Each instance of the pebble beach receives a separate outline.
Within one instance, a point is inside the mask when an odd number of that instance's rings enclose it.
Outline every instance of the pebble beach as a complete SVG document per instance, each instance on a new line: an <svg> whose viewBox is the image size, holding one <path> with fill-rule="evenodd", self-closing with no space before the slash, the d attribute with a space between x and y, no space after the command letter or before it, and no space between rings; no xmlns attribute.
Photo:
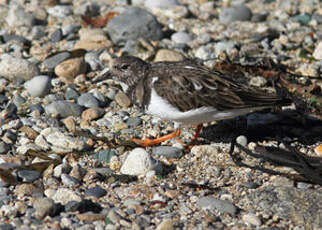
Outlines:
<svg viewBox="0 0 322 230"><path fill-rule="evenodd" d="M237 143L251 150L256 150L259 145L287 149L276 137L293 143L293 147L306 156L322 157L322 121L315 116L297 115L297 106L293 104L278 111L251 114L244 117L251 132L241 133L236 127L237 119L206 124L198 143L188 153L181 142L188 143L193 136L193 127L184 127L181 132L181 141L169 140L157 146L141 148L128 141L132 138L156 138L174 131L174 123L147 114L134 107L118 81L102 78L115 58L122 55L133 55L150 62L196 59L212 70L224 59L241 64L251 62L246 57L260 59L268 57L274 62L290 68L297 83L301 83L306 90L288 90L300 97L316 111L322 111L322 2L318 0L161 0L0 0L0 230L59 229L101 230L136 229L155 229L160 230L183 229L191 230L208 229L322 229L322 186L308 181L296 181L290 178L236 165L228 153L232 136L237 136ZM248 166L263 165L284 173L294 175L298 173L291 167L273 165L246 155L241 149L235 148L235 154L242 156ZM274 92L274 86L266 76L247 74L240 77L251 86ZM304 135L306 143L299 141ZM266 138L266 132L270 132L270 138Z"/></svg>

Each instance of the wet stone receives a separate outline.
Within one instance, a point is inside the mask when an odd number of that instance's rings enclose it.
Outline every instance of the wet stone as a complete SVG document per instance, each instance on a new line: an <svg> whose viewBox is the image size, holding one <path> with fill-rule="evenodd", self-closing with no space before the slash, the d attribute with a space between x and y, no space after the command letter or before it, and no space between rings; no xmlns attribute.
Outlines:
<svg viewBox="0 0 322 230"><path fill-rule="evenodd" d="M85 190L85 195L89 196L93 196L97 198L99 198L105 196L107 194L106 190L99 186L95 186L95 187Z"/></svg>
<svg viewBox="0 0 322 230"><path fill-rule="evenodd" d="M33 170L21 170L19 171L18 171L17 175L21 181L26 182L32 182L40 178L41 177L41 173L37 171Z"/></svg>
<svg viewBox="0 0 322 230"><path fill-rule="evenodd" d="M77 100L77 103L82 106L89 108L95 108L99 107L99 101L90 93L84 93L86 94L82 94Z"/></svg>
<svg viewBox="0 0 322 230"><path fill-rule="evenodd" d="M50 36L50 38L51 42L55 42L54 43L61 41L63 36L62 37L62 32L60 28L56 29Z"/></svg>
<svg viewBox="0 0 322 230"><path fill-rule="evenodd" d="M66 204L65 207L65 211L68 212L73 212L78 211L81 213L90 212L99 213L102 209L102 207L97 203L95 203L90 200L89 200L86 199L79 202L75 201L71 201Z"/></svg>
<svg viewBox="0 0 322 230"><path fill-rule="evenodd" d="M236 214L237 210L237 209L231 202L223 200L218 199L214 197L208 196L207 197L203 197L198 200L197 202L197 206L203 209L216 210L217 210L222 213L228 213L232 215Z"/></svg>
<svg viewBox="0 0 322 230"><path fill-rule="evenodd" d="M115 17L109 21L106 27L107 31L111 38L114 43L123 43L129 40L135 40L141 37L150 40L160 40L163 36L162 28L161 24L157 21L156 17L147 11L143 9L135 7L132 7L127 10L121 14Z"/></svg>
<svg viewBox="0 0 322 230"><path fill-rule="evenodd" d="M222 23L227 24L231 23L235 21L245 21L250 20L252 16L252 12L251 11L247 6L243 5L241 5L237 6L224 8L222 9L220 15L219 14L219 19Z"/></svg>
<svg viewBox="0 0 322 230"><path fill-rule="evenodd" d="M61 117L76 116L80 116L81 113L83 109L82 108L80 105L70 102L66 101L55 101L45 107L45 110L47 114L52 115L58 115Z"/></svg>
<svg viewBox="0 0 322 230"><path fill-rule="evenodd" d="M108 163L109 163L112 157L116 155L115 151L111 150L103 150L99 151L99 152L92 155L93 158L98 160L101 161Z"/></svg>
<svg viewBox="0 0 322 230"><path fill-rule="evenodd" d="M47 58L43 61L43 65L47 68L51 70L53 70L57 65L70 57L72 55L68 52L60 52L62 53L54 54L54 55Z"/></svg>
<svg viewBox="0 0 322 230"><path fill-rule="evenodd" d="M157 146L152 148L152 154L155 155L159 156L163 156L167 158L179 158L181 157L183 152L182 149L176 148L177 147L165 146Z"/></svg>

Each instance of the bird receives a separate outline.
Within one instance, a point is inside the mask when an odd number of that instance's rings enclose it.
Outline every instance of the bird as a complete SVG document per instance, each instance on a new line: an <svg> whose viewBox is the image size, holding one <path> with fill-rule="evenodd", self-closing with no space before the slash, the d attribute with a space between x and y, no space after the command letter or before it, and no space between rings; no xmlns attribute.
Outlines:
<svg viewBox="0 0 322 230"><path fill-rule="evenodd" d="M232 118L269 108L278 107L290 104L290 99L277 95L277 93L269 93L263 90L237 82L232 77L217 70L210 69L195 61L190 59L172 62L166 61L150 63L134 56L122 56L115 59L111 67L108 72L113 79L119 82L123 90L130 99L132 103L147 113L165 120L174 121L176 130L168 135L155 139L139 139L133 138L132 141L143 147L156 145L166 140L180 136L180 127L184 125L198 125L195 134L191 140L191 145L197 139L204 123Z"/></svg>

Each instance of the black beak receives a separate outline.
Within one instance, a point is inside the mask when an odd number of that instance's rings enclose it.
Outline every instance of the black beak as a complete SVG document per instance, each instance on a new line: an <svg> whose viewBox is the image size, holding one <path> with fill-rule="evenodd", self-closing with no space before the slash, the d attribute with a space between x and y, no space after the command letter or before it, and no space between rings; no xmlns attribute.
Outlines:
<svg viewBox="0 0 322 230"><path fill-rule="evenodd" d="M108 70L99 76L93 79L92 82L94 83L98 83L104 81L104 80L113 79L114 76L113 75L110 69Z"/></svg>

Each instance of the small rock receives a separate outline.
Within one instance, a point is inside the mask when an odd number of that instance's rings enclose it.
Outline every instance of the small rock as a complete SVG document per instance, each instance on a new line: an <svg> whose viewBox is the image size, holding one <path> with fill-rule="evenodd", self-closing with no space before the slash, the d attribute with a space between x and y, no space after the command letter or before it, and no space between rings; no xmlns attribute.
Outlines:
<svg viewBox="0 0 322 230"><path fill-rule="evenodd" d="M180 158L182 155L182 149L176 148L177 147L167 146L157 146L152 148L152 154L154 155L163 156L167 158Z"/></svg>
<svg viewBox="0 0 322 230"><path fill-rule="evenodd" d="M155 57L154 62L165 61L181 61L185 59L184 56L180 53L172 50L166 49L161 49L159 50L158 50Z"/></svg>
<svg viewBox="0 0 322 230"><path fill-rule="evenodd" d="M85 195L90 196L92 196L98 198L105 196L107 194L106 190L102 188L99 186L95 186L95 187L85 190Z"/></svg>
<svg viewBox="0 0 322 230"><path fill-rule="evenodd" d="M64 119L63 122L65 126L68 130L69 131L73 133L75 133L76 129L76 122L74 118L72 117L68 117Z"/></svg>
<svg viewBox="0 0 322 230"><path fill-rule="evenodd" d="M75 77L86 72L86 67L85 62L83 57L77 57L75 58L71 58L62 62L55 67L55 73L59 78L60 76L61 80L67 83L73 82Z"/></svg>
<svg viewBox="0 0 322 230"><path fill-rule="evenodd" d="M26 82L25 83L24 85L27 91L31 96L38 97L44 96L48 94L51 88L51 80L49 76L43 75L38 75L40 76L36 76L30 80Z"/></svg>
<svg viewBox="0 0 322 230"><path fill-rule="evenodd" d="M99 101L90 93L86 93L82 94L77 100L77 103L82 106L89 108L98 108L99 106Z"/></svg>
<svg viewBox="0 0 322 230"><path fill-rule="evenodd" d="M35 214L38 219L42 219L46 216L48 215L51 216L54 214L55 207L55 203L52 199L48 198L37 198L39 199L35 199L35 200L33 203L33 207L35 208L36 212Z"/></svg>
<svg viewBox="0 0 322 230"><path fill-rule="evenodd" d="M31 127L25 126L21 126L23 127L19 128L19 131L25 134L28 138L33 140L36 139L37 135L38 137L38 132L37 132L33 129Z"/></svg>
<svg viewBox="0 0 322 230"><path fill-rule="evenodd" d="M262 87L266 85L267 83L267 82L266 78L259 76L251 78L251 79L249 83L251 86Z"/></svg>
<svg viewBox="0 0 322 230"><path fill-rule="evenodd" d="M126 122L126 124L130 127L136 127L142 124L142 119L139 117L130 117Z"/></svg>
<svg viewBox="0 0 322 230"><path fill-rule="evenodd" d="M192 40L191 36L188 33L184 32L177 32L171 35L171 40L175 42L176 43L180 43L185 44Z"/></svg>
<svg viewBox="0 0 322 230"><path fill-rule="evenodd" d="M159 40L163 38L162 25L157 21L156 17L147 11L141 8L136 7L132 7L127 10L119 15L111 19L108 23L106 27L109 35L114 43L123 43L129 40L136 40L139 38L143 38L149 40Z"/></svg>
<svg viewBox="0 0 322 230"><path fill-rule="evenodd" d="M62 152L81 151L85 149L86 145L85 140L76 137L72 137L60 132L58 128L47 128L43 130L42 130L40 134L37 138L36 137L35 143L45 149L51 148L53 151Z"/></svg>
<svg viewBox="0 0 322 230"><path fill-rule="evenodd" d="M256 226L260 226L262 223L259 217L258 218L255 214L249 213L248 214L244 214L242 218L242 219L245 223L250 224Z"/></svg>
<svg viewBox="0 0 322 230"><path fill-rule="evenodd" d="M50 41L54 43L61 41L63 36L62 34L62 30L59 28L55 30L50 36ZM67 53L69 52L65 52L63 53Z"/></svg>
<svg viewBox="0 0 322 230"><path fill-rule="evenodd" d="M68 212L75 212L77 211L81 213L89 212L100 213L102 209L102 208L99 204L95 203L90 200L89 200L86 199L79 202L75 201L71 201L66 204L65 207L65 211Z"/></svg>
<svg viewBox="0 0 322 230"><path fill-rule="evenodd" d="M68 89L67 87L65 94L65 98L68 100L77 100L78 96L79 98L79 93L74 89L69 87Z"/></svg>
<svg viewBox="0 0 322 230"><path fill-rule="evenodd" d="M112 46L112 45L111 41L109 41L103 31L104 30L98 29L84 29L84 28L79 31L80 36L80 40L77 41L73 49L97 50L99 50L108 48Z"/></svg>
<svg viewBox="0 0 322 230"><path fill-rule="evenodd" d="M224 213L228 213L232 215L236 214L237 210L237 209L231 202L223 200L218 199L214 197L208 196L207 197L203 197L198 200L197 202L197 206L203 209L217 210L220 212Z"/></svg>
<svg viewBox="0 0 322 230"><path fill-rule="evenodd" d="M71 6L65 5L57 5L55 6L50 8L49 7L47 11L49 15L51 15L55 17L63 18L69 16L71 13L72 15L72 10Z"/></svg>
<svg viewBox="0 0 322 230"><path fill-rule="evenodd" d="M20 196L24 195L28 196L43 195L43 191L42 189L37 187L33 184L24 183L16 186L15 190L15 194Z"/></svg>
<svg viewBox="0 0 322 230"><path fill-rule="evenodd" d="M62 118L70 116L80 116L82 112L82 107L79 105L71 102L65 101L55 101L45 107L45 110L48 115L53 115L62 117Z"/></svg>
<svg viewBox="0 0 322 230"><path fill-rule="evenodd" d="M56 203L60 203L64 205L71 201L81 202L80 201L82 200L80 196L76 194L73 190L65 188L59 188L55 193L52 198Z"/></svg>
<svg viewBox="0 0 322 230"><path fill-rule="evenodd" d="M7 55L3 55L1 56L0 67L0 76L1 76L10 80L15 80L19 79L28 80L35 76L39 74L39 72L38 67L34 64L24 59Z"/></svg>
<svg viewBox="0 0 322 230"><path fill-rule="evenodd" d="M17 172L17 176L24 182L28 182L30 183L40 178L41 177L41 173L37 171L33 170L21 170Z"/></svg>
<svg viewBox="0 0 322 230"><path fill-rule="evenodd" d="M252 12L251 11L247 6L243 5L238 5L240 6L229 7L223 8L221 12L220 11L219 19L221 23L227 24L231 23L235 21L246 21L250 20L252 16Z"/></svg>
<svg viewBox="0 0 322 230"><path fill-rule="evenodd" d="M23 7L18 4L12 4L11 6L10 4L8 15L4 18L8 24L8 26L12 28L24 26L31 28L35 22L35 19L33 15L29 13L26 13Z"/></svg>
<svg viewBox="0 0 322 230"><path fill-rule="evenodd" d="M124 93L120 91L115 95L115 101L123 108L127 108L131 105L131 101L128 96Z"/></svg>
<svg viewBox="0 0 322 230"><path fill-rule="evenodd" d="M109 163L113 155L114 156L115 156L115 152L112 150L101 150L101 151L97 153L92 155L93 158L103 162Z"/></svg>
<svg viewBox="0 0 322 230"><path fill-rule="evenodd" d="M61 178L62 182L65 186L72 187L78 185L79 185L79 181L75 178L67 174L63 173L62 175L61 173Z"/></svg>
<svg viewBox="0 0 322 230"><path fill-rule="evenodd" d="M90 108L88 109L83 111L82 115L81 116L82 120L89 121L90 121L100 118L104 113L104 109L98 108Z"/></svg>
<svg viewBox="0 0 322 230"><path fill-rule="evenodd" d="M69 52L62 52L58 53L46 58L42 63L45 67L51 70L53 69L59 64L64 61L68 59L71 55Z"/></svg>
<svg viewBox="0 0 322 230"><path fill-rule="evenodd" d="M113 223L115 224L119 223L120 219L121 221L121 216L118 214L117 214L113 209L109 211L108 216L109 220Z"/></svg>
<svg viewBox="0 0 322 230"><path fill-rule="evenodd" d="M313 57L318 60L322 60L322 41L320 41L315 48L313 53Z"/></svg>
<svg viewBox="0 0 322 230"><path fill-rule="evenodd" d="M0 154L7 154L7 153L10 149L9 145L2 141L0 141Z"/></svg>
<svg viewBox="0 0 322 230"><path fill-rule="evenodd" d="M246 136L242 135L240 137L239 135L236 139L236 142L241 145L245 147L247 146L248 142L248 140Z"/></svg>
<svg viewBox="0 0 322 230"><path fill-rule="evenodd" d="M67 164L64 163L62 164L57 165L54 169L53 175L58 178L60 178L63 173L69 173L71 170L71 166Z"/></svg>
<svg viewBox="0 0 322 230"><path fill-rule="evenodd" d="M318 146L314 148L314 152L319 156L322 157L322 144L318 145Z"/></svg>
<svg viewBox="0 0 322 230"><path fill-rule="evenodd" d="M130 152L122 166L120 171L122 174L131 175L143 175L149 171L152 167L152 163L151 158L148 152L147 152L142 148L136 148Z"/></svg>
<svg viewBox="0 0 322 230"><path fill-rule="evenodd" d="M164 0L160 1L156 0L145 0L144 5L146 8L151 9L157 8L158 9L166 9L172 7L179 5L178 4L176 0Z"/></svg>

